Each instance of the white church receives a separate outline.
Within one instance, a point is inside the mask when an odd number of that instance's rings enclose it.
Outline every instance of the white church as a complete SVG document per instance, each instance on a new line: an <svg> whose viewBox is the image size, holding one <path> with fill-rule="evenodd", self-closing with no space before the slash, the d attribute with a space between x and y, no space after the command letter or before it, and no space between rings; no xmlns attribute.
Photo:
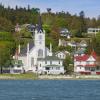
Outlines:
<svg viewBox="0 0 100 100"><path fill-rule="evenodd" d="M59 56L58 57L59 53L56 53L56 56L52 51L52 45L50 42L50 48L47 48L45 45L45 30L42 29L42 26L41 21L40 19L39 24L35 29L34 32L33 41L31 41L31 42L27 44L27 46L23 49L20 48L20 46L19 44L18 51L13 58L14 58L15 62L15 64L12 72L19 70L23 71L24 70L26 72L30 71L35 73L42 74L64 74L65 70L64 72L63 59L64 58ZM20 64L20 65L18 64L19 62Z"/></svg>

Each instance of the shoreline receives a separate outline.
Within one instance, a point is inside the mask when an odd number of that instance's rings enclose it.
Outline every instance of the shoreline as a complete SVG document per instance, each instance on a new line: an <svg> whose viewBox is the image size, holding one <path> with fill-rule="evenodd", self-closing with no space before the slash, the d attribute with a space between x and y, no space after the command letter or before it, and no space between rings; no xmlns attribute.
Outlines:
<svg viewBox="0 0 100 100"><path fill-rule="evenodd" d="M26 74L0 74L0 80L100 80L100 75L37 75L32 73L28 73Z"/></svg>

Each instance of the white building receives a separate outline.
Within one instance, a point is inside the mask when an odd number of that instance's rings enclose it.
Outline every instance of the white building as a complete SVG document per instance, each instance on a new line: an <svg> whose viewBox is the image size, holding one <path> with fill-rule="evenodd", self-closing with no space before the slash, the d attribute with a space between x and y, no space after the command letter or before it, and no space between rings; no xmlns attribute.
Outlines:
<svg viewBox="0 0 100 100"><path fill-rule="evenodd" d="M60 36L67 37L69 40L71 38L71 34L68 30L67 28L62 28L60 31Z"/></svg>
<svg viewBox="0 0 100 100"><path fill-rule="evenodd" d="M91 35L96 35L99 31L100 33L100 28L88 28L87 33Z"/></svg>
<svg viewBox="0 0 100 100"><path fill-rule="evenodd" d="M22 65L23 69L27 72L28 71L30 71L41 74L64 74L64 70L63 61L61 58L59 58L52 53L52 46L50 43L50 50L46 47L45 46L45 32L42 28L41 23L36 27L34 35L34 41L32 41L29 43L27 45L24 49L20 49L20 45L19 48L17 56L18 57L14 56L14 59L20 60L21 61L23 66Z"/></svg>

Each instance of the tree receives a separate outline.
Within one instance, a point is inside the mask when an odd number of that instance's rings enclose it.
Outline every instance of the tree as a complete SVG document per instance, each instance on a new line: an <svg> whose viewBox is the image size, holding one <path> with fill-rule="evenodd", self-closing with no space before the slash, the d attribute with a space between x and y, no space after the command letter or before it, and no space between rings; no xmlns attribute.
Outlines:
<svg viewBox="0 0 100 100"><path fill-rule="evenodd" d="M98 55L100 55L100 33L97 33L95 37L93 37L92 42L92 46L94 50L95 50Z"/></svg>
<svg viewBox="0 0 100 100"><path fill-rule="evenodd" d="M81 33L85 33L87 31L86 26L85 18L85 14L84 11L82 11L79 13L80 23L80 28L78 34L79 32L81 37L84 35Z"/></svg>
<svg viewBox="0 0 100 100"><path fill-rule="evenodd" d="M30 11L30 5L28 5L28 11Z"/></svg>
<svg viewBox="0 0 100 100"><path fill-rule="evenodd" d="M67 55L65 59L63 65L64 63L64 67L65 69L67 74L69 74L73 73L74 68L73 65L73 58L70 57L72 56Z"/></svg>
<svg viewBox="0 0 100 100"><path fill-rule="evenodd" d="M3 72L3 68L9 67L10 63L10 59L11 61L10 56L10 50L11 49L7 48L8 47L0 44L0 71L2 75Z"/></svg>
<svg viewBox="0 0 100 100"><path fill-rule="evenodd" d="M50 13L51 13L51 8L47 8L47 12Z"/></svg>

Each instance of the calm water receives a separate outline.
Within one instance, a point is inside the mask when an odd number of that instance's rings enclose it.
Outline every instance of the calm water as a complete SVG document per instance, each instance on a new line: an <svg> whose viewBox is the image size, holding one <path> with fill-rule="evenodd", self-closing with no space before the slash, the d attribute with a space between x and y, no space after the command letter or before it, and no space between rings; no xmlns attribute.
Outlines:
<svg viewBox="0 0 100 100"><path fill-rule="evenodd" d="M47 81L49 80L37 80L33 81L29 80L15 80L17 81L9 80L1 80L0 83L0 100L100 100L100 81L85 81L81 80L77 81L73 80L54 80L56 81L51 80Z"/></svg>

